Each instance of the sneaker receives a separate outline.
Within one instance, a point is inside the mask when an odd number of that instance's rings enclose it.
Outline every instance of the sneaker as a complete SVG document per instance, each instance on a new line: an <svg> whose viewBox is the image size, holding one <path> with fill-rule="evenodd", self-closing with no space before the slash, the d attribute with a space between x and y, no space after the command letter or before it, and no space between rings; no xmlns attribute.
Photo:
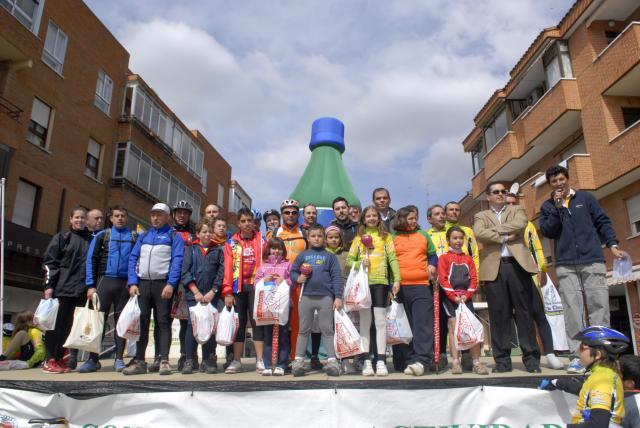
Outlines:
<svg viewBox="0 0 640 428"><path fill-rule="evenodd" d="M224 364L223 363L223 368L225 371L234 360L234 356L232 352L230 352L226 354L225 360L226 360Z"/></svg>
<svg viewBox="0 0 640 428"><path fill-rule="evenodd" d="M304 376L305 372L304 361L302 358L296 358L293 363L292 366L292 373L294 377L297 377Z"/></svg>
<svg viewBox="0 0 640 428"><path fill-rule="evenodd" d="M177 362L177 370L181 372L182 372L183 369L186 361L186 356L182 354L181 355ZM193 360L192 362L192 370L193 368Z"/></svg>
<svg viewBox="0 0 640 428"><path fill-rule="evenodd" d="M285 372L285 370L281 367L276 367L273 371L273 376L284 376Z"/></svg>
<svg viewBox="0 0 640 428"><path fill-rule="evenodd" d="M69 354L69 356L65 366L70 369L69 371L75 370L77 366L77 357L74 355Z"/></svg>
<svg viewBox="0 0 640 428"><path fill-rule="evenodd" d="M217 367L217 360L214 358L208 358L210 359L203 360L201 363L199 368L200 372L203 372L209 374L216 374L218 370Z"/></svg>
<svg viewBox="0 0 640 428"><path fill-rule="evenodd" d="M564 369L564 365L554 353L550 353L545 355L548 367L555 370L560 370Z"/></svg>
<svg viewBox="0 0 640 428"><path fill-rule="evenodd" d="M334 358L330 358L324 368L325 373L329 376L340 376L341 367L337 360Z"/></svg>
<svg viewBox="0 0 640 428"><path fill-rule="evenodd" d="M160 368L161 361L161 357L160 356L156 356L154 359L153 363L149 366L148 371L152 373L158 372Z"/></svg>
<svg viewBox="0 0 640 428"><path fill-rule="evenodd" d="M262 359L258 359L257 361L256 359L256 371L257 373L261 373L265 370L265 366L263 361Z"/></svg>
<svg viewBox="0 0 640 428"><path fill-rule="evenodd" d="M185 359L183 363L182 368L183 369L179 370L183 375L188 375L193 373L193 369L194 369L193 365L193 361L189 359Z"/></svg>
<svg viewBox="0 0 640 428"><path fill-rule="evenodd" d="M272 370L268 368L266 368L262 370L261 373L262 376L272 376Z"/></svg>
<svg viewBox="0 0 640 428"><path fill-rule="evenodd" d="M47 359L43 365L42 370L45 373L55 374L59 374L64 373L64 371L53 358L48 360Z"/></svg>
<svg viewBox="0 0 640 428"><path fill-rule="evenodd" d="M583 374L585 371L585 369L578 358L573 358L575 359L572 359L568 367L567 368L567 373L572 374Z"/></svg>
<svg viewBox="0 0 640 428"><path fill-rule="evenodd" d="M117 372L122 372L126 366L124 360L120 359L116 359L114 362L114 370Z"/></svg>
<svg viewBox="0 0 640 428"><path fill-rule="evenodd" d="M362 375L366 377L370 377L375 375L372 364L371 360L366 360L364 361L362 371Z"/></svg>
<svg viewBox="0 0 640 428"><path fill-rule="evenodd" d="M134 360L121 372L125 375L131 375L146 374L147 372L147 363L143 361L137 361Z"/></svg>
<svg viewBox="0 0 640 428"><path fill-rule="evenodd" d="M241 369L242 365L240 361L232 360L228 366L225 371L226 374L234 374L238 373Z"/></svg>
<svg viewBox="0 0 640 428"><path fill-rule="evenodd" d="M490 374L488 369L483 363L479 362L478 364L473 365L472 370L472 372L478 375L486 375Z"/></svg>
<svg viewBox="0 0 640 428"><path fill-rule="evenodd" d="M322 364L317 356L312 356L310 360L310 364L311 370L321 370L323 369L323 365Z"/></svg>
<svg viewBox="0 0 640 428"><path fill-rule="evenodd" d="M354 367L353 360L345 359L341 361L341 374L344 375L357 373Z"/></svg>
<svg viewBox="0 0 640 428"><path fill-rule="evenodd" d="M159 374L162 375L168 375L172 374L171 366L167 360L162 360L160 365Z"/></svg>
<svg viewBox="0 0 640 428"><path fill-rule="evenodd" d="M379 360L376 365L376 376L382 377L387 376L388 376L388 371L385 362L381 360Z"/></svg>
<svg viewBox="0 0 640 428"><path fill-rule="evenodd" d="M90 359L89 359L83 363L78 370L79 373L87 373L96 372L98 369L97 364L94 360Z"/></svg>
<svg viewBox="0 0 640 428"><path fill-rule="evenodd" d="M363 367L364 361L361 355L355 356L352 361L353 371L357 373L362 371Z"/></svg>
<svg viewBox="0 0 640 428"><path fill-rule="evenodd" d="M415 363L408 365L405 369L403 374L417 376L422 376L424 373L424 366L420 362L416 362Z"/></svg>
<svg viewBox="0 0 640 428"><path fill-rule="evenodd" d="M62 370L62 373L69 373L73 370L65 364L63 360L57 360L56 363L58 367Z"/></svg>
<svg viewBox="0 0 640 428"><path fill-rule="evenodd" d="M458 375L463 373L462 367L459 361L458 362L454 361L452 364L451 374L453 374Z"/></svg>

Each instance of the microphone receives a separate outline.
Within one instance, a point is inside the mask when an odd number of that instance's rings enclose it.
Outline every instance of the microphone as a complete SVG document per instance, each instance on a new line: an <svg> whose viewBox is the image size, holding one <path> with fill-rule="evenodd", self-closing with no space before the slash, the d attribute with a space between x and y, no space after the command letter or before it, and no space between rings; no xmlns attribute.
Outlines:
<svg viewBox="0 0 640 428"><path fill-rule="evenodd" d="M560 208L563 206L563 202L564 188L562 187L563 188L558 188L553 191L551 195L554 200L555 206L556 208Z"/></svg>

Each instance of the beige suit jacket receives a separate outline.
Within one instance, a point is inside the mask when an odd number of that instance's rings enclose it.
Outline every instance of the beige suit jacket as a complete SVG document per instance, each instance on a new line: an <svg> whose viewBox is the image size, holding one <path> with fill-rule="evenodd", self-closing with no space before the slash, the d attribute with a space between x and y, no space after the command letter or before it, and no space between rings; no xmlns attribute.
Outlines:
<svg viewBox="0 0 640 428"><path fill-rule="evenodd" d="M514 233L518 235L519 239L507 243L507 247L520 266L530 273L534 275L537 271L531 254L524 243L524 231L528 223L528 219L523 208L519 206L507 206L503 212L499 221L495 212L489 208L474 215L473 229L477 239L483 246L480 252L480 266L479 281L495 281L498 275L501 258L503 239L506 235Z"/></svg>

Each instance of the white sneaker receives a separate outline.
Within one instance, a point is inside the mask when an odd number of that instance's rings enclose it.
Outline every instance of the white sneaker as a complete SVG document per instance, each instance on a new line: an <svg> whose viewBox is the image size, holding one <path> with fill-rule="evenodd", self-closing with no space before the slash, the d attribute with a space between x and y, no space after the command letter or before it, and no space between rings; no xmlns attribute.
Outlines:
<svg viewBox="0 0 640 428"><path fill-rule="evenodd" d="M273 376L284 376L285 372L283 368L280 367L276 367L273 371Z"/></svg>
<svg viewBox="0 0 640 428"><path fill-rule="evenodd" d="M263 360L259 359L261 360L256 360L256 372L259 373L263 373L265 369L265 366Z"/></svg>
<svg viewBox="0 0 640 428"><path fill-rule="evenodd" d="M270 369L266 369L266 368L262 370L261 373L262 376L271 376L272 374L272 370Z"/></svg>
<svg viewBox="0 0 640 428"><path fill-rule="evenodd" d="M388 376L388 371L386 365L384 361L378 361L376 365L376 376L382 377L387 376Z"/></svg>
<svg viewBox="0 0 640 428"><path fill-rule="evenodd" d="M549 368L557 370L562 370L564 367L564 365L554 353L550 353L545 355L546 360L549 367Z"/></svg>
<svg viewBox="0 0 640 428"><path fill-rule="evenodd" d="M418 376L422 376L424 373L424 366L419 362L418 362L408 365L404 371L404 374L409 375Z"/></svg>
<svg viewBox="0 0 640 428"><path fill-rule="evenodd" d="M366 359L364 362L362 371L362 375L366 377L370 377L375 375L372 364L371 360Z"/></svg>
<svg viewBox="0 0 640 428"><path fill-rule="evenodd" d="M233 374L237 373L241 370L242 366L241 362L234 360L233 360L229 365L225 371L226 374Z"/></svg>

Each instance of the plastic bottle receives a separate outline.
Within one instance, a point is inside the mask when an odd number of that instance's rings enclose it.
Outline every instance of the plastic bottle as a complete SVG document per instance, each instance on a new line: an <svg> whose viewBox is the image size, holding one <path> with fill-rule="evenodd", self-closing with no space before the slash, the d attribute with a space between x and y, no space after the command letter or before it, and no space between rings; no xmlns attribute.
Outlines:
<svg viewBox="0 0 640 428"><path fill-rule="evenodd" d="M297 185L291 194L291 198L299 201L301 210L307 204L311 203L316 205L318 213L317 222L326 226L334 219L332 203L336 197L341 196L348 200L349 205L361 206L359 199L356 195L342 160L342 155L345 151L344 134L344 125L340 120L329 117L315 119L312 125L311 136L309 147L312 153L305 170Z"/></svg>

